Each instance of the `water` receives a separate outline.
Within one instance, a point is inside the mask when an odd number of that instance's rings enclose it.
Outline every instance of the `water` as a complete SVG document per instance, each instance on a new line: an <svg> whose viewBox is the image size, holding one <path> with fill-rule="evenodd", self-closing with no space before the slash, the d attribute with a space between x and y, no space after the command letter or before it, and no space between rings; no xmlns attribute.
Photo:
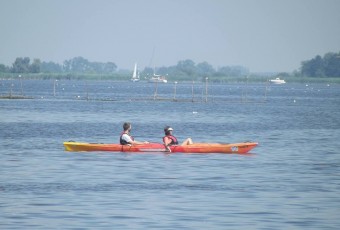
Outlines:
<svg viewBox="0 0 340 230"><path fill-rule="evenodd" d="M338 229L340 222L338 215L340 208L340 158L339 154L340 120L340 86L289 84L268 87L258 84L209 85L208 103L200 102L205 100L205 86L196 82L194 88L194 103L150 100L154 96L155 86L147 83L62 81L57 82L55 96L52 81L28 81L23 81L24 95L34 96L34 100L0 100L0 214L0 229L215 229ZM175 134L181 141L190 136L194 141L207 142L223 142L256 141L260 144L249 155L217 154L196 155L153 153L147 154L94 152L90 153L80 153L64 152L62 142L70 140L92 142L117 142L124 121L132 121L134 135L137 140L161 141L164 125L172 125ZM176 98L192 100L192 84L178 83ZM0 81L0 95L8 94L11 84L14 93L21 93L20 84L15 81ZM165 98L174 98L174 84L158 85L158 96Z"/></svg>

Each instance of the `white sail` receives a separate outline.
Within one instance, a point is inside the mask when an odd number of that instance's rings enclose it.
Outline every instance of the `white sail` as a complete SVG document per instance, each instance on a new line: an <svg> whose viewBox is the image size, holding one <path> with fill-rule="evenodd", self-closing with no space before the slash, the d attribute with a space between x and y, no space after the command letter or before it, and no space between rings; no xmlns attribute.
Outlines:
<svg viewBox="0 0 340 230"><path fill-rule="evenodd" d="M133 74L131 80L131 81L135 81L133 82L138 81L139 81L139 74L137 70L137 63L135 63Z"/></svg>
<svg viewBox="0 0 340 230"><path fill-rule="evenodd" d="M137 78L137 63L135 63L134 70L132 78L134 79Z"/></svg>

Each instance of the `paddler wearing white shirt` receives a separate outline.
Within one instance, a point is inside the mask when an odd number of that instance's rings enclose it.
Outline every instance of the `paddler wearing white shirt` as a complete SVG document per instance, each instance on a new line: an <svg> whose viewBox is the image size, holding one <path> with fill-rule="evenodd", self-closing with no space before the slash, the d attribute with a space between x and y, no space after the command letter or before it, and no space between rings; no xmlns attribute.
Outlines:
<svg viewBox="0 0 340 230"><path fill-rule="evenodd" d="M145 144L150 143L146 141L144 142L136 141L130 134L132 127L131 123L127 122L126 121L123 125L123 131L120 136L120 144L123 145L132 145Z"/></svg>

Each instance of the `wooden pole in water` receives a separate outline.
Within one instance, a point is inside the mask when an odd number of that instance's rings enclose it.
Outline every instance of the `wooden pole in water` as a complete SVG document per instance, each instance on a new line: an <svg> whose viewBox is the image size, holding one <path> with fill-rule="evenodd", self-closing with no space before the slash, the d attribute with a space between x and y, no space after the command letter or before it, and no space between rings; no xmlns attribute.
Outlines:
<svg viewBox="0 0 340 230"><path fill-rule="evenodd" d="M158 91L157 93L158 89L158 80L156 80L155 85L155 91L154 96L154 100L156 100L157 96Z"/></svg>
<svg viewBox="0 0 340 230"><path fill-rule="evenodd" d="M176 101L176 91L177 81L175 81L174 84L174 101Z"/></svg>
<svg viewBox="0 0 340 230"><path fill-rule="evenodd" d="M245 87L243 87L242 91L242 95L241 102L247 102L247 95L248 91L247 93L248 87L248 74L246 77Z"/></svg>
<svg viewBox="0 0 340 230"><path fill-rule="evenodd" d="M267 79L265 89L264 101L266 102L267 100L267 94L268 82L269 82Z"/></svg>
<svg viewBox="0 0 340 230"><path fill-rule="evenodd" d="M89 94L88 87L88 83L86 80L86 99L88 102L89 98Z"/></svg>
<svg viewBox="0 0 340 230"><path fill-rule="evenodd" d="M204 78L206 79L206 83L205 92L205 101L207 104L208 98L208 77Z"/></svg>
<svg viewBox="0 0 340 230"><path fill-rule="evenodd" d="M11 83L10 92L10 96L9 94L11 100L12 97L12 89L14 85L12 84L14 83Z"/></svg>
<svg viewBox="0 0 340 230"><path fill-rule="evenodd" d="M194 81L192 81L192 102L194 102Z"/></svg>
<svg viewBox="0 0 340 230"><path fill-rule="evenodd" d="M19 75L20 82L21 86L21 94L23 97L23 88L21 75Z"/></svg>
<svg viewBox="0 0 340 230"><path fill-rule="evenodd" d="M58 80L54 80L53 85L53 95L55 98L56 94L56 81Z"/></svg>

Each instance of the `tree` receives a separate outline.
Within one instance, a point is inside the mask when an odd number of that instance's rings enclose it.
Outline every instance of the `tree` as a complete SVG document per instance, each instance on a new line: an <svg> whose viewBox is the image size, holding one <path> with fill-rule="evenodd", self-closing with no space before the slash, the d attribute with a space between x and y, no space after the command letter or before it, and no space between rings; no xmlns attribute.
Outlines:
<svg viewBox="0 0 340 230"><path fill-rule="evenodd" d="M302 62L302 66L301 71L302 75L310 77L315 77L322 76L323 74L323 61L320 55L317 55L316 57L308 61L306 61Z"/></svg>
<svg viewBox="0 0 340 230"><path fill-rule="evenodd" d="M142 74L148 76L152 76L153 74L154 69L153 71L153 69L149 67L145 67L143 71L142 70Z"/></svg>
<svg viewBox="0 0 340 230"><path fill-rule="evenodd" d="M116 64L112 62L103 63L99 62L91 62L86 59L82 57L76 57L69 60L65 60L64 62L64 66L63 67L65 72L89 73L97 73L101 74L106 73L106 74L115 72L117 68Z"/></svg>
<svg viewBox="0 0 340 230"><path fill-rule="evenodd" d="M64 61L64 70L67 72L72 72L85 73L88 68L88 60L82 57L75 57L72 59Z"/></svg>
<svg viewBox="0 0 340 230"><path fill-rule="evenodd" d="M30 67L29 62L30 64L30 59L29 57L21 58L23 57L18 57L13 64L12 68L12 72L15 73L29 73Z"/></svg>
<svg viewBox="0 0 340 230"><path fill-rule="evenodd" d="M3 64L0 64L0 71L1 73L5 73L9 72L9 68Z"/></svg>
<svg viewBox="0 0 340 230"><path fill-rule="evenodd" d="M216 74L219 75L225 76L238 77L244 76L249 74L249 70L246 68L242 66L224 66L220 68L219 68Z"/></svg>
<svg viewBox="0 0 340 230"><path fill-rule="evenodd" d="M117 69L117 65L115 63L111 62L107 62L105 65L104 69L104 73L112 73L116 71Z"/></svg>
<svg viewBox="0 0 340 230"><path fill-rule="evenodd" d="M327 77L340 77L340 51L337 55L337 53L329 53L325 54L323 59L324 67L324 72Z"/></svg>
<svg viewBox="0 0 340 230"><path fill-rule="evenodd" d="M210 64L206 62L202 62L202 63L197 64L196 68L197 70L196 69L197 74L201 75L202 76L212 76L215 72L214 68Z"/></svg>
<svg viewBox="0 0 340 230"><path fill-rule="evenodd" d="M340 52L338 53L333 53L329 52L331 53L326 53L323 58L319 55L318 55L314 58L310 60L304 61L301 63L301 67L300 69L301 75L309 77L340 77Z"/></svg>
<svg viewBox="0 0 340 230"><path fill-rule="evenodd" d="M34 59L33 62L29 67L30 73L39 73L40 71L40 67L41 63L40 59Z"/></svg>
<svg viewBox="0 0 340 230"><path fill-rule="evenodd" d="M188 59L187 60L181 61L178 62L177 67L178 70L184 73L188 76L190 77L194 76L194 75L196 72L195 64L192 60Z"/></svg>
<svg viewBox="0 0 340 230"><path fill-rule="evenodd" d="M41 72L58 73L64 72L63 71L63 69L61 65L57 63L56 63L49 61L51 62L42 62L40 66Z"/></svg>

